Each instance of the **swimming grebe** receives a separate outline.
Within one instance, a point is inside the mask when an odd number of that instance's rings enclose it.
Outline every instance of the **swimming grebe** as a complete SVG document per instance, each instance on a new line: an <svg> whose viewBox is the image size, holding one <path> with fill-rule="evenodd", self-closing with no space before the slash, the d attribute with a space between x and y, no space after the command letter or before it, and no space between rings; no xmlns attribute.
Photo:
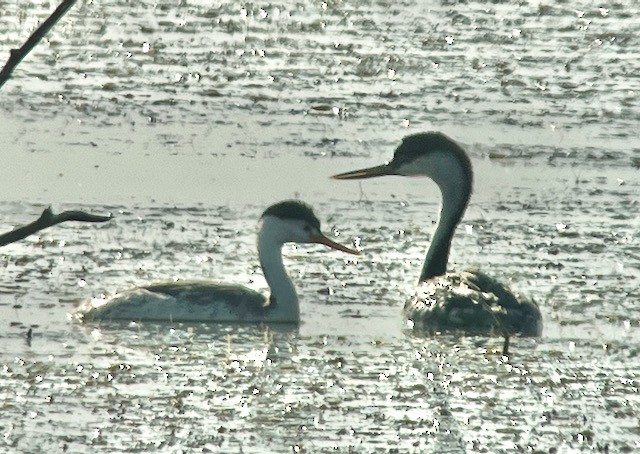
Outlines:
<svg viewBox="0 0 640 454"><path fill-rule="evenodd" d="M332 177L340 180L369 178L387 175L412 176L427 176L437 184L441 191L442 202L439 220L423 265L416 294L405 303L404 310L405 316L415 328L430 331L458 330L471 333L519 334L526 336L539 336L542 331L542 316L535 302L518 296L492 278L481 272L471 271L457 273L447 272L447 262L454 232L464 213L471 195L473 178L471 161L462 147L444 134L437 132L429 132L407 136L397 148L391 161L383 165L339 174Z"/></svg>
<svg viewBox="0 0 640 454"><path fill-rule="evenodd" d="M81 305L76 312L83 320L99 320L112 319L138 321L146 320L167 321L264 323L298 323L300 317L298 299L294 286L285 270L282 259L282 245L287 242L324 244L330 248L353 254L359 254L359 252L339 244L326 237L320 230L320 222L310 207L302 202L290 200L278 203L267 208L260 218L257 245L260 264L271 292L268 297L258 292L240 285L200 281L186 281L164 282L141 286L107 298L94 298Z"/></svg>

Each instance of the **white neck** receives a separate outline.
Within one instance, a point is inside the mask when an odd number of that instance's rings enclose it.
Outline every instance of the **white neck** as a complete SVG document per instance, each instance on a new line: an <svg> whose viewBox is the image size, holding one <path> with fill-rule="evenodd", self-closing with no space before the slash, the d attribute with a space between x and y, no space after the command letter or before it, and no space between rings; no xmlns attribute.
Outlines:
<svg viewBox="0 0 640 454"><path fill-rule="evenodd" d="M280 230L273 218L267 216L262 219L260 229L258 233L258 248L259 260L266 280L270 288L271 296L271 300L270 304L275 304L273 310L288 319L299 320L299 308L298 299L295 288L285 270L282 259L282 247L285 241L280 236Z"/></svg>

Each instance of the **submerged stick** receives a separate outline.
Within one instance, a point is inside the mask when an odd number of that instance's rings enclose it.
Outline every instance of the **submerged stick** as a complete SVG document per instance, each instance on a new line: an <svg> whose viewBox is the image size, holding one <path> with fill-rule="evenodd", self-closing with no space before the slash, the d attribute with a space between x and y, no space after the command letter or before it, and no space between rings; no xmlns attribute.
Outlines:
<svg viewBox="0 0 640 454"><path fill-rule="evenodd" d="M502 356L508 357L509 356L509 352L510 338L508 333L506 334L504 334L504 340L503 347Z"/></svg>
<svg viewBox="0 0 640 454"><path fill-rule="evenodd" d="M113 218L111 215L107 216L95 215L81 211L66 211L59 214L54 214L52 208L48 206L37 220L31 223L15 229L10 232L0 235L0 247L20 240L39 231L57 224L68 221L93 222L106 222Z"/></svg>
<svg viewBox="0 0 640 454"><path fill-rule="evenodd" d="M18 49L11 49L9 59L0 73L0 89L9 80L14 69L27 55L56 23L71 7L75 4L76 0L64 0L56 9L28 39L22 47Z"/></svg>
<svg viewBox="0 0 640 454"><path fill-rule="evenodd" d="M499 330L504 339L502 352L502 356L509 357L509 350L511 333L505 325L492 310L490 306L486 302L481 300L480 302L483 307L492 317L495 325Z"/></svg>

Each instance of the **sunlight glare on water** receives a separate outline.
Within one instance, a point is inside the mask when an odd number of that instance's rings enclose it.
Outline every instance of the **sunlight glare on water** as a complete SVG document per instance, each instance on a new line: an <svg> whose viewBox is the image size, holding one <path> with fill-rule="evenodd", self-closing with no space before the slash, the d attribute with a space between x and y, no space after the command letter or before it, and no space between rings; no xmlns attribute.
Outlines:
<svg viewBox="0 0 640 454"><path fill-rule="evenodd" d="M77 3L15 71L0 96L0 138L5 156L0 171L0 233L34 220L46 205L115 215L106 224L60 224L0 250L0 450L8 452L303 452L634 452L639 450L640 244L637 123L640 119L637 2L628 0L599 5L579 0L563 2L339 1L258 4L113 0ZM501 356L502 338L415 334L405 326L400 309L414 287L437 219L440 191L426 179L391 178L351 182L328 180L331 174L388 162L403 135L438 129L459 141L469 152L475 171L474 196L452 243L451 269L478 268L537 300L544 316L544 333L540 339L512 339L510 359ZM255 250L256 222L267 205L288 197L312 203L329 237L364 250L358 258L310 245L284 247L284 261L301 298L301 323L299 327L134 322L81 324L70 315L81 300L160 280L190 278L230 282L266 291ZM1 13L2 53L20 45L55 5L7 2Z"/></svg>

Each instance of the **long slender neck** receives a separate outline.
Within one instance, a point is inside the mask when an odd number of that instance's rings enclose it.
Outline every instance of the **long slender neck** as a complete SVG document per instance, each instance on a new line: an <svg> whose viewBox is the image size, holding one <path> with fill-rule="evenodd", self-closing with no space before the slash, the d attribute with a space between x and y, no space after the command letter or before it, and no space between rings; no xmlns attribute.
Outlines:
<svg viewBox="0 0 640 454"><path fill-rule="evenodd" d="M454 200L452 199L448 202L444 197L437 226L433 235L432 240L423 265L420 277L420 282L427 280L440 275L445 274L452 240L456 228L464 213L470 193L465 199Z"/></svg>
<svg viewBox="0 0 640 454"><path fill-rule="evenodd" d="M432 176L440 188L442 199L442 203L438 223L436 228L421 271L420 282L445 274L452 240L455 230L463 215L471 195L472 187L472 172L469 164L468 170L460 166L452 166L444 177L439 176Z"/></svg>
<svg viewBox="0 0 640 454"><path fill-rule="evenodd" d="M281 313L286 314L287 318L295 319L299 319L299 307L297 294L294 285L287 274L283 264L282 255L282 247L283 243L278 237L277 229L273 228L270 219L264 219L258 235L258 248L259 260L266 280L270 288L271 294L270 298L275 310Z"/></svg>

